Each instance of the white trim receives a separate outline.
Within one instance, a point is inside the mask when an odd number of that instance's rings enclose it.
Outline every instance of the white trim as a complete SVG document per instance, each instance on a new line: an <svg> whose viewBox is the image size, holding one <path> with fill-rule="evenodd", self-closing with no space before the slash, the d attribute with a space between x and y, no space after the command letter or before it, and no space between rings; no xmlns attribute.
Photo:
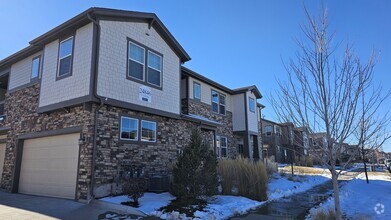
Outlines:
<svg viewBox="0 0 391 220"><path fill-rule="evenodd" d="M220 136L220 157L222 158L228 158L228 138L225 136ZM226 156L224 157L222 155L222 148L225 148L226 150ZM224 147L222 147L221 143L223 142L222 139L225 139L225 142L226 146Z"/></svg>
<svg viewBox="0 0 391 220"><path fill-rule="evenodd" d="M121 116L120 132L119 136L120 138L120 140L134 141L138 141L139 127L139 119L123 116ZM125 118L131 120L135 120L136 122L136 138L134 139L127 138L123 138L121 137L122 135L122 125L123 127L122 119Z"/></svg>
<svg viewBox="0 0 391 220"><path fill-rule="evenodd" d="M157 140L157 123L153 121L145 120L141 120L141 122L140 126L141 130L140 141L144 142L148 142L155 143ZM143 140L142 128L143 130L142 124L143 122L152 123L155 125L155 129L154 131L155 135L155 139L156 140L152 141Z"/></svg>

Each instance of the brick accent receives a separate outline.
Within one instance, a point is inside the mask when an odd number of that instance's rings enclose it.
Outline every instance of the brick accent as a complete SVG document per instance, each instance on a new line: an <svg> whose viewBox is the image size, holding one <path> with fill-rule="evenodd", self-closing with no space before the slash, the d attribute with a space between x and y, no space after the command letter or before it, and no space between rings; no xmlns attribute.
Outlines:
<svg viewBox="0 0 391 220"><path fill-rule="evenodd" d="M38 106L39 92L40 84L35 85L7 94L5 108L6 116L5 126L11 127L7 135L5 163L0 187L10 192L13 182L16 157L16 142L18 135L37 132L53 130L78 126L83 126L82 134L85 138L85 142L80 144L80 157L77 190L77 199L87 199L88 191L91 178L91 169L94 123L93 117L94 113L94 109L88 110L84 109L82 105L66 109L60 109L49 113L39 114L36 111Z"/></svg>
<svg viewBox="0 0 391 220"><path fill-rule="evenodd" d="M235 141L236 136L234 136L233 131L232 112L228 111L226 111L226 115L217 114L212 112L212 108L211 105L209 105L189 99L187 102L188 104L188 112L192 114L194 114L208 118L208 119L216 121L222 124L222 126L218 126L216 130L216 135L219 136L223 136L227 137L228 145L228 154L229 158L235 158L237 155L237 148L236 139Z"/></svg>

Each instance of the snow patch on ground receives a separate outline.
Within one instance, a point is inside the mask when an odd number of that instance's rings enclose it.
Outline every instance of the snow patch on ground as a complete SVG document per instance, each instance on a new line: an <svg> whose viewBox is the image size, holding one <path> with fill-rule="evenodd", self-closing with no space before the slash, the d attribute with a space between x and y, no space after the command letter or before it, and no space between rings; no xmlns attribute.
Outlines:
<svg viewBox="0 0 391 220"><path fill-rule="evenodd" d="M237 214L246 214L249 210L254 209L260 206L266 202L261 202L249 199L244 197L238 196L218 195L209 200L206 208L202 211L197 211L194 213L195 217L202 219L209 219L212 214L216 219L225 219L229 217L233 216Z"/></svg>
<svg viewBox="0 0 391 220"><path fill-rule="evenodd" d="M145 213L145 214L149 214L156 210L157 210L162 207L167 206L170 202L170 201L175 199L176 198L169 193L167 192L165 193L145 193L143 197L139 199L140 207L138 208L137 209ZM121 204L121 202L126 202L131 200L126 195L122 195L120 196L111 197L107 197L100 199L103 201L117 204Z"/></svg>
<svg viewBox="0 0 391 220"><path fill-rule="evenodd" d="M342 212L349 218L356 219L360 218L381 219L391 219L391 178L389 174L376 173L372 175L369 172L369 184L366 183L365 174L363 173L347 183L340 189ZM319 207L310 211L310 215L323 210L333 209L334 205L334 199L330 198Z"/></svg>
<svg viewBox="0 0 391 220"><path fill-rule="evenodd" d="M303 192L307 190L312 188L317 185L322 184L330 180L330 176L326 174L322 175L296 175L290 180L286 177L282 177L278 174L275 174L270 181L268 185L268 196L269 200L275 200L280 198L285 197L298 193Z"/></svg>
<svg viewBox="0 0 391 220"><path fill-rule="evenodd" d="M223 195L212 196L208 201L208 203L204 211L198 211L194 213L196 219L225 219L240 214L244 214L251 210L259 207L269 201L292 195L298 193L303 192L317 185L324 183L331 178L325 174L323 175L299 175L289 178L290 175L286 175L274 174L268 184L268 201L264 201L260 202L239 196ZM153 193L145 193L143 197L139 200L140 204L139 210L149 215L154 215L164 219L168 219L181 216L181 213L163 213L157 210L169 204L171 200L175 200L175 197L168 193L163 193L159 194ZM101 199L103 201L119 204L130 200L127 196L123 195L124 196L108 197Z"/></svg>

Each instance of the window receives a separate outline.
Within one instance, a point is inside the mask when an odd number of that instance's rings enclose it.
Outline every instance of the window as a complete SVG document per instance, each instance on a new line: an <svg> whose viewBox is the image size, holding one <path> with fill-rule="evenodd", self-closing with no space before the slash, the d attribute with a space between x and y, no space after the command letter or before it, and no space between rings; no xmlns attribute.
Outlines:
<svg viewBox="0 0 391 220"><path fill-rule="evenodd" d="M131 118L125 117L121 117L121 124L120 139L127 140L133 140L137 141L138 139L138 119Z"/></svg>
<svg viewBox="0 0 391 220"><path fill-rule="evenodd" d="M228 145L227 140L227 139L228 138L224 137L217 136L216 144L217 144L216 148L217 152L217 157L220 158L226 158L228 153L227 150Z"/></svg>
<svg viewBox="0 0 391 220"><path fill-rule="evenodd" d="M213 90L212 90L211 94L212 98L212 111L216 113L218 113L224 115L226 114L226 96L217 92Z"/></svg>
<svg viewBox="0 0 391 220"><path fill-rule="evenodd" d="M220 114L221 114L225 115L226 113L226 99L225 95L220 94L219 97L220 104L219 106L219 110Z"/></svg>
<svg viewBox="0 0 391 220"><path fill-rule="evenodd" d="M277 126L275 127L276 131L276 135L278 136L281 136L281 127Z"/></svg>
<svg viewBox="0 0 391 220"><path fill-rule="evenodd" d="M58 77L66 76L67 75L71 75L72 64L73 44L73 37L70 37L60 42L59 49L58 73Z"/></svg>
<svg viewBox="0 0 391 220"><path fill-rule="evenodd" d="M141 141L152 142L156 142L156 122L146 121L147 120L142 120L141 123Z"/></svg>
<svg viewBox="0 0 391 220"><path fill-rule="evenodd" d="M271 136L272 134L272 126L271 125L267 125L266 127L265 125L265 130L266 136Z"/></svg>
<svg viewBox="0 0 391 220"><path fill-rule="evenodd" d="M199 100L201 99L201 85L199 83L195 82L193 82L193 98Z"/></svg>
<svg viewBox="0 0 391 220"><path fill-rule="evenodd" d="M163 65L163 55L159 54L159 53L152 50L147 47L137 43L128 38L127 73L127 78L133 80L133 79L144 84L155 87L161 88L163 80L162 81Z"/></svg>
<svg viewBox="0 0 391 220"><path fill-rule="evenodd" d="M32 79L37 78L39 77L40 69L40 59L41 57L39 56L34 58L33 57L32 64L32 68L31 77Z"/></svg>
<svg viewBox="0 0 391 220"><path fill-rule="evenodd" d="M250 97L249 100L249 107L250 111L255 113L255 100L254 99Z"/></svg>
<svg viewBox="0 0 391 220"><path fill-rule="evenodd" d="M145 49L135 44L136 43L129 42L128 61L128 76L131 77L141 80L144 80L144 69L145 61Z"/></svg>
<svg viewBox="0 0 391 220"><path fill-rule="evenodd" d="M161 60L162 62L161 56L154 53L150 51L148 51L148 83L155 85L159 87L161 86L161 75L162 65Z"/></svg>

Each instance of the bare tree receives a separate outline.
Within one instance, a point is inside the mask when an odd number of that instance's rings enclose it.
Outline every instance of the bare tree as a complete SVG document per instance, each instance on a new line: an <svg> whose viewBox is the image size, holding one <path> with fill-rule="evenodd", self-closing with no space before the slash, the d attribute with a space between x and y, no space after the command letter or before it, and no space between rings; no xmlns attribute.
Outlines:
<svg viewBox="0 0 391 220"><path fill-rule="evenodd" d="M360 125L356 133L357 140L364 166L364 170L366 178L366 182L369 183L368 175L367 170L367 154L381 149L382 145L389 139L391 138L391 133L387 131L387 127L390 123L391 119L388 114L380 116L376 113L386 99L390 96L391 92L389 91L383 98L381 93L383 88L379 86L378 88L371 90L370 94L366 94L368 89L363 88L360 101L361 108L360 110L361 112L359 120Z"/></svg>
<svg viewBox="0 0 391 220"><path fill-rule="evenodd" d="M301 26L305 40L297 40L298 50L295 58L284 64L287 74L287 80L278 82L279 90L274 93L278 95L269 97L270 102L280 121L284 122L288 121L292 122L297 126L305 128L308 137L315 137L316 134L323 133L321 138L314 138L313 141L318 143L316 149L311 149L317 152L315 155L322 164L330 170L332 178L336 218L341 220L341 213L338 178L343 168L337 171L336 163L345 143L357 141L355 134L359 130L361 117L360 98L365 97L371 97L373 82L373 69L375 65L375 56L373 52L365 64L355 55L352 47L348 43L344 48L339 45L333 46L334 34L328 34L327 9L323 7L319 16L312 17L305 7L305 13L308 19L308 24ZM374 102L380 106L384 99L379 95ZM309 145L304 147L315 147L311 142ZM373 114L377 113L377 108L373 110ZM353 159L349 158L345 166ZM363 140L358 140L360 144Z"/></svg>

